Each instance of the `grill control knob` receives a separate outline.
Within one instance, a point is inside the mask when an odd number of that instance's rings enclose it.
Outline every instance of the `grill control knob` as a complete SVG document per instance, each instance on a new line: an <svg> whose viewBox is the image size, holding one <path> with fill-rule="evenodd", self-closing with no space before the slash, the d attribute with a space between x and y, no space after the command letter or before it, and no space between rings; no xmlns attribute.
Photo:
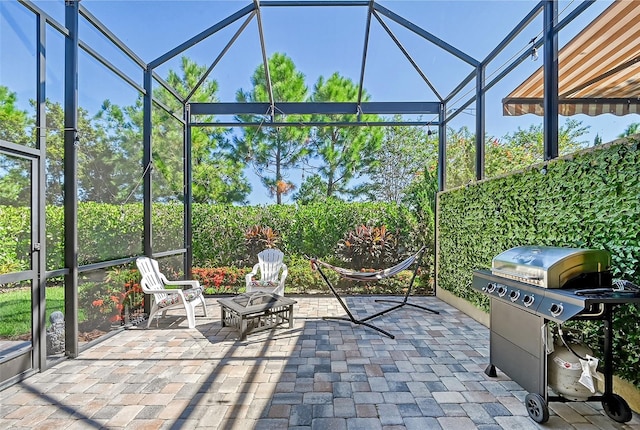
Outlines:
<svg viewBox="0 0 640 430"><path fill-rule="evenodd" d="M498 292L497 292L500 297L502 297L506 294L507 290L508 289L504 286L500 286L498 289Z"/></svg>
<svg viewBox="0 0 640 430"><path fill-rule="evenodd" d="M555 317L559 316L563 311L563 307L562 304L557 304L553 303L550 308L549 310L552 316Z"/></svg>
<svg viewBox="0 0 640 430"><path fill-rule="evenodd" d="M486 288L485 288L488 293L492 293L495 289L496 288L496 284L492 283L488 283Z"/></svg>
<svg viewBox="0 0 640 430"><path fill-rule="evenodd" d="M512 290L509 296L512 302L513 302L517 301L520 296L520 291Z"/></svg>
<svg viewBox="0 0 640 430"><path fill-rule="evenodd" d="M536 298L532 295L525 295L523 298L523 305L524 303L525 307L529 307L534 303L535 299Z"/></svg>

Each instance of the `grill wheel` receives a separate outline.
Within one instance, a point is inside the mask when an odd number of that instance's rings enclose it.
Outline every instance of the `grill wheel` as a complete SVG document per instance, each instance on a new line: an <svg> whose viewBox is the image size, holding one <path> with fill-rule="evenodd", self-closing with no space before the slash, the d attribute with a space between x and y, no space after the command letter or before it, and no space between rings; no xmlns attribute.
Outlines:
<svg viewBox="0 0 640 430"><path fill-rule="evenodd" d="M539 423L544 423L548 421L549 417L549 410L547 405L544 399L540 394L536 393L528 393L525 398L525 405L530 418Z"/></svg>
<svg viewBox="0 0 640 430"><path fill-rule="evenodd" d="M605 412L609 417L615 421L620 423L624 423L630 421L632 417L632 413L630 408L626 401L620 396L614 393L605 395L602 401L602 405Z"/></svg>

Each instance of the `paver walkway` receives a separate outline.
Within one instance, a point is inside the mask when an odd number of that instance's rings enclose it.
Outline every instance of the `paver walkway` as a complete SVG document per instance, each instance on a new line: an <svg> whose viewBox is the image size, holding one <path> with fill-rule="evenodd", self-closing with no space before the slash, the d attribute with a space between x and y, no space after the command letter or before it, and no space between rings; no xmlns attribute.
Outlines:
<svg viewBox="0 0 640 430"><path fill-rule="evenodd" d="M415 297L412 302L440 310L440 316L406 306L372 321L396 335L394 341L370 329L345 322L323 321L322 316L344 314L336 300L330 297L297 297L294 327L253 334L240 343L234 330L221 327L216 298L207 298L210 318L197 317L197 327L189 330L177 311L150 329L129 329L91 348L74 360L67 360L0 393L0 428L71 429L304 429L325 430L460 429L640 429L640 420L637 415L625 426L608 419L599 403L550 403L551 417L544 427L529 419L523 403L526 392L500 372L498 378L488 378L483 371L488 362L488 329L435 297ZM372 297L348 297L349 306L359 315L367 315L388 305L375 303Z"/></svg>

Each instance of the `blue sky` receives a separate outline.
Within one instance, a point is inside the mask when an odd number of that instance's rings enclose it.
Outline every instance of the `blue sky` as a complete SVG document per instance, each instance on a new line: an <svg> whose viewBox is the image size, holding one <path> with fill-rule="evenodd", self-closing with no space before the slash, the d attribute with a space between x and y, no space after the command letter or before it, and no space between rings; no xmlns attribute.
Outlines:
<svg viewBox="0 0 640 430"><path fill-rule="evenodd" d="M337 72L355 81L359 80L367 12L365 7L266 7L261 9L267 54L283 52L290 56L300 71L304 72L310 89L318 78ZM246 0L222 1L179 1L83 0L82 4L145 62L149 62L252 2ZM411 1L381 0L380 4L477 60L482 60L509 32L538 1L534 0L415 0ZM364 85L374 101L436 101L435 96L379 23L372 19ZM35 30L33 15L15 1L0 0L0 82L18 93L19 100L26 110L29 98L34 98L34 66L33 45ZM467 64L390 20L384 21L442 96L448 95L472 70ZM262 60L255 18L209 76L219 82L221 101L233 101L237 89L250 89L249 77ZM93 113L106 98L117 104L133 104L138 93L87 55L80 53L80 104ZM500 100L543 63L539 60L526 62L487 94L487 133L497 137L541 122L541 118L530 115L515 118L502 116ZM96 31L81 20L80 38L142 85L142 72L123 55L115 50ZM49 65L47 95L54 100L62 100L63 62L54 60L63 56L63 37L49 29L47 36ZM242 23L243 18L183 53L207 67L218 55ZM639 121L636 116L618 117L606 115L596 118L572 116L590 126L590 142L598 133L606 141L615 138L628 124ZM529 48L530 39L541 36L542 20L541 14L487 69L489 79L514 57ZM565 43L609 4L611 0L600 0L560 34L560 44ZM60 0L34 2L60 23L64 23L64 2ZM475 119L473 110L468 110L449 124L455 128L466 126L473 129ZM254 181L251 203L271 203L262 187ZM163 77L170 69L179 70L179 55L156 70ZM578 1L561 0L559 8L563 16L575 7ZM474 91L470 86L463 93L464 99ZM451 108L465 100L456 100Z"/></svg>

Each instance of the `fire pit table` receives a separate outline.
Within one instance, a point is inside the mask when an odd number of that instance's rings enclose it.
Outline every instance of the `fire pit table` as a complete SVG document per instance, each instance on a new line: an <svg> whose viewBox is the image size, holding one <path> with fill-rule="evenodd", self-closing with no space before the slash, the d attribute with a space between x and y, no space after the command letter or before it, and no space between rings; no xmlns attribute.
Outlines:
<svg viewBox="0 0 640 430"><path fill-rule="evenodd" d="M288 322L288 328L293 328L293 306L297 301L274 294L257 292L259 293L245 293L234 297L217 299L221 309L221 322L223 327L229 326L234 328L239 332L240 340L246 339L247 335L251 333L271 329Z"/></svg>

